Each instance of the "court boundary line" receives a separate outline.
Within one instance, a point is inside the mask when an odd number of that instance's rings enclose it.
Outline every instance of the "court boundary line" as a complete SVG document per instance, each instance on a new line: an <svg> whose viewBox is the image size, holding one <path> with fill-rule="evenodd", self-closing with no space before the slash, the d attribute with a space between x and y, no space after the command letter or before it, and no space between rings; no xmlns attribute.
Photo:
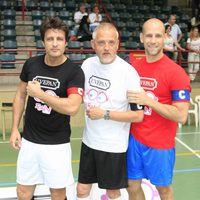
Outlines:
<svg viewBox="0 0 200 200"><path fill-rule="evenodd" d="M200 159L200 157L199 153L195 152L195 150L194 150L180 139L177 137L175 137L176 142L177 141L187 149L193 153L194 155Z"/></svg>

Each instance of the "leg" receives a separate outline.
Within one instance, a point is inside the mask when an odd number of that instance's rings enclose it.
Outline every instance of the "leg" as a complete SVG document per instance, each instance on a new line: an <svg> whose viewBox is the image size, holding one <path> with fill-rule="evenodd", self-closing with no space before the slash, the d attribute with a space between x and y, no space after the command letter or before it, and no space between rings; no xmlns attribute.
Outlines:
<svg viewBox="0 0 200 200"><path fill-rule="evenodd" d="M145 196L143 190L141 186L142 180L129 180L128 183L128 189L127 189L129 196L129 200L145 200Z"/></svg>
<svg viewBox="0 0 200 200"><path fill-rule="evenodd" d="M87 184L77 183L77 197L81 199L82 198L87 198L88 197L89 198L90 193L92 185L93 184Z"/></svg>
<svg viewBox="0 0 200 200"><path fill-rule="evenodd" d="M157 189L159 193L161 200L173 200L173 191L171 185L169 186L156 186Z"/></svg>
<svg viewBox="0 0 200 200"><path fill-rule="evenodd" d="M116 200L120 200L121 199L121 195L120 190L116 189L117 190L108 190L107 188L106 192L109 199L110 200L111 199Z"/></svg>
<svg viewBox="0 0 200 200"><path fill-rule="evenodd" d="M31 197L33 197L36 185L29 186L25 185L22 185L18 184L17 187L17 194L18 200L29 200L33 198Z"/></svg>
<svg viewBox="0 0 200 200"><path fill-rule="evenodd" d="M56 189L50 188L51 198L53 200L65 200L66 196L66 189L64 188Z"/></svg>

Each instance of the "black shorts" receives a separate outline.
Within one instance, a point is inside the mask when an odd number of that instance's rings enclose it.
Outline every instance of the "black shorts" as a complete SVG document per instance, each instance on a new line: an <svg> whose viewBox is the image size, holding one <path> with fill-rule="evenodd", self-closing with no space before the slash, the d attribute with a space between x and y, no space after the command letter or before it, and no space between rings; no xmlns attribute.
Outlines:
<svg viewBox="0 0 200 200"><path fill-rule="evenodd" d="M116 189L127 188L128 185L127 180L126 157L126 153L113 153L96 150L90 148L83 143L82 142L81 153L78 181L81 183L86 184L98 183L99 188L106 189Z"/></svg>

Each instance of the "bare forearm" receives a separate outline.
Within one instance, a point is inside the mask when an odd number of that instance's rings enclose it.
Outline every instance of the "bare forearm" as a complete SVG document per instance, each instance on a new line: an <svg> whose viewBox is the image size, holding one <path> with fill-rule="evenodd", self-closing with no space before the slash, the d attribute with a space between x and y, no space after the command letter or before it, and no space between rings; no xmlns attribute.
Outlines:
<svg viewBox="0 0 200 200"><path fill-rule="evenodd" d="M189 104L185 102L179 103L180 104L185 105L181 107L181 109L174 105L163 104L152 99L149 99L147 103L148 106L152 108L155 112L164 117L173 121L179 122L181 123L185 123L186 119L187 119L187 115L189 106Z"/></svg>
<svg viewBox="0 0 200 200"><path fill-rule="evenodd" d="M110 111L110 119L115 121L124 122L138 122L142 121L143 117L143 111L130 111L124 112Z"/></svg>
<svg viewBox="0 0 200 200"><path fill-rule="evenodd" d="M78 111L81 103L82 102L82 98L78 95L76 94L72 94L77 96L74 98L62 98L51 96L44 92L41 92L40 96L37 97L44 102L54 110L59 113L67 115L71 115L71 116L75 115Z"/></svg>
<svg viewBox="0 0 200 200"><path fill-rule="evenodd" d="M22 98L16 95L16 96L13 103L13 119L12 130L14 130L18 129L23 113L24 112L25 104L26 97Z"/></svg>

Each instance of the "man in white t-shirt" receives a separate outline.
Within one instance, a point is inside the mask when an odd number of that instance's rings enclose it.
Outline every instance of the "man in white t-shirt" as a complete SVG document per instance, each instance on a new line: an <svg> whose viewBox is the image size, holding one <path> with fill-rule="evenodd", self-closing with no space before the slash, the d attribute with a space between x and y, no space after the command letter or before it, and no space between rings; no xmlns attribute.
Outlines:
<svg viewBox="0 0 200 200"><path fill-rule="evenodd" d="M85 93L84 98L85 110L85 124L81 153L77 191L77 200L90 200L90 191L93 183L98 183L99 188L106 189L108 199L117 200L121 200L120 188L127 188L126 156L129 134L130 122L138 122L143 120L143 107L136 104L129 104L127 98L127 92L130 90L140 90L140 79L134 68L122 59L116 55L119 43L118 33L113 24L107 23L101 23L95 30L93 33L93 39L91 42L93 48L98 55L87 59L83 62L82 66L85 76Z"/></svg>
<svg viewBox="0 0 200 200"><path fill-rule="evenodd" d="M86 7L84 3L81 3L79 6L79 11L76 11L74 15L75 27L75 31L77 31L79 27L79 25L83 16L88 15L86 11Z"/></svg>
<svg viewBox="0 0 200 200"><path fill-rule="evenodd" d="M167 24L171 25L171 31L170 33L173 39L179 43L181 40L183 36L182 32L178 24L174 23L176 22L176 16L175 14L171 14L169 17L168 22L164 24L167 25ZM174 52L174 61L178 60L177 59L178 53L176 52ZM176 48L175 48L176 50L178 49Z"/></svg>

